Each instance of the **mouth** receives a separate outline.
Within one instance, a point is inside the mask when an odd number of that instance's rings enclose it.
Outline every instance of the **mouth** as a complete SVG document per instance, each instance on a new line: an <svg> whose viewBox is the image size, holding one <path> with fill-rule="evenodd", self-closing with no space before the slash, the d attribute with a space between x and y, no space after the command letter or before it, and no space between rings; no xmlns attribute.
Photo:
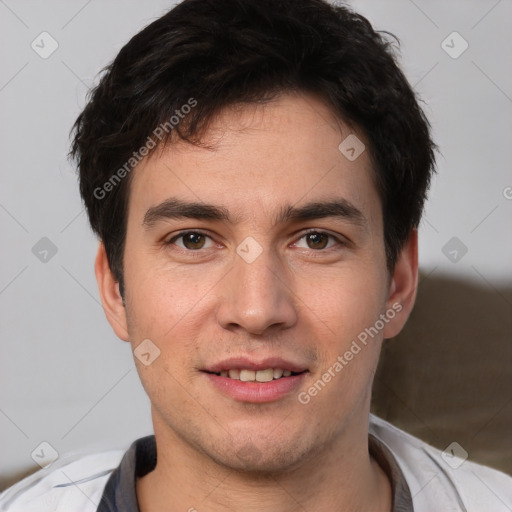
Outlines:
<svg viewBox="0 0 512 512"><path fill-rule="evenodd" d="M295 372L288 369L276 368L270 368L259 370L243 369L237 368L227 370L223 370L219 372L207 372L218 376L240 381L245 382L255 382L264 383L289 377L299 375L306 372L306 370Z"/></svg>
<svg viewBox="0 0 512 512"><path fill-rule="evenodd" d="M223 361L202 370L212 385L223 394L239 402L265 403L279 400L297 391L302 384L309 371L306 366L290 362L280 358L270 358L260 361L255 361L245 357L241 357Z"/></svg>

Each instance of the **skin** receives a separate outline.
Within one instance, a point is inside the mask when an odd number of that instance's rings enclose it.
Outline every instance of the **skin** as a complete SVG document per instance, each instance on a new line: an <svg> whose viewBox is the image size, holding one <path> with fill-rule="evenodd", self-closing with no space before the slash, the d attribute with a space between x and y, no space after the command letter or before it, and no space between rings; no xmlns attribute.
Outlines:
<svg viewBox="0 0 512 512"><path fill-rule="evenodd" d="M104 310L117 336L135 347L148 338L160 349L160 356L147 367L135 358L140 377L152 404L152 415L159 461L154 471L136 482L140 511L260 511L391 510L390 481L368 452L368 425L372 382L383 339L393 337L401 330L413 306L417 284L417 235L414 230L403 248L392 276L386 267L382 212L367 150L351 163L337 147L349 133L365 138L338 119L320 99L304 94L286 94L267 104L225 109L210 125L204 139L214 150L178 141L140 163L134 171L130 194L124 264L126 307L121 300L118 285L109 268L104 248L100 243L95 268ZM276 355L305 365L308 369L300 388L274 402L257 404L235 400L217 391L201 368L239 354L258 359ZM395 304L401 304L401 311L307 404L300 404L296 392L307 390L346 352L357 335L373 324ZM231 221L187 218L158 219L150 227L143 224L147 210L170 198L216 205L228 211ZM274 222L282 207L342 198L362 212L363 223L350 218L332 217ZM245 237L253 237L263 250L256 260L249 264L235 252ZM198 230L208 236L194 238L195 246L177 237L183 230ZM304 236L311 229L333 236Z"/></svg>

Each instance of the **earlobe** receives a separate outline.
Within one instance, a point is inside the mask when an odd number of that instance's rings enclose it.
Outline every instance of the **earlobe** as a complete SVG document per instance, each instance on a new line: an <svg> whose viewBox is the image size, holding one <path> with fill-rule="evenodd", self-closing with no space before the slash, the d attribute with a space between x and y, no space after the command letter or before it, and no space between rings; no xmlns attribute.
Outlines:
<svg viewBox="0 0 512 512"><path fill-rule="evenodd" d="M112 272L109 265L104 244L100 242L95 262L95 273L98 285L100 296L105 314L116 335L121 339L125 341L129 341L128 334L126 312L124 301L119 289L119 285Z"/></svg>
<svg viewBox="0 0 512 512"><path fill-rule="evenodd" d="M394 269L390 284L388 298L386 306L389 310L394 310L396 314L386 325L384 332L384 338L391 338L397 335L402 329L405 324L414 305L415 301L418 283L418 238L417 229L412 230L399 255Z"/></svg>

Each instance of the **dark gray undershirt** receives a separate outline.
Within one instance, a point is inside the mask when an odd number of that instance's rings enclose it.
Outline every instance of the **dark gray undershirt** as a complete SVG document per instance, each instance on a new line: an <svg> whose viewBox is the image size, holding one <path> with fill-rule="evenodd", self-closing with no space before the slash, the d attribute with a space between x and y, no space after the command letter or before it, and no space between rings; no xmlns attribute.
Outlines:
<svg viewBox="0 0 512 512"><path fill-rule="evenodd" d="M135 441L124 455L119 466L113 471L106 484L97 512L140 512L138 505L136 493L136 479L150 473L156 466L157 458L155 436L151 435ZM413 507L411 493L402 471L389 449L373 435L369 433L369 450L371 455L386 473L391 482L392 488L392 512L413 512Z"/></svg>

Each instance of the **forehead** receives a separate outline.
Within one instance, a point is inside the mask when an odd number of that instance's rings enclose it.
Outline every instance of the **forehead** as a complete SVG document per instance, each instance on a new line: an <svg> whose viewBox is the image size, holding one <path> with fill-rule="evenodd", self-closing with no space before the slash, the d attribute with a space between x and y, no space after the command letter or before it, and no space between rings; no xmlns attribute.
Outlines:
<svg viewBox="0 0 512 512"><path fill-rule="evenodd" d="M252 104L227 108L209 125L202 142L206 147L198 147L182 141L173 142L138 165L132 177L128 215L137 214L138 218L149 208L172 197L190 201L217 204L225 208L240 221L266 216L275 220L276 208L342 197L371 217L378 213L380 203L374 184L368 155L365 150L354 160L347 158L347 154L340 150L340 144L348 137L357 137L362 146L364 138L341 121L325 103L310 95L288 94L262 105Z"/></svg>

